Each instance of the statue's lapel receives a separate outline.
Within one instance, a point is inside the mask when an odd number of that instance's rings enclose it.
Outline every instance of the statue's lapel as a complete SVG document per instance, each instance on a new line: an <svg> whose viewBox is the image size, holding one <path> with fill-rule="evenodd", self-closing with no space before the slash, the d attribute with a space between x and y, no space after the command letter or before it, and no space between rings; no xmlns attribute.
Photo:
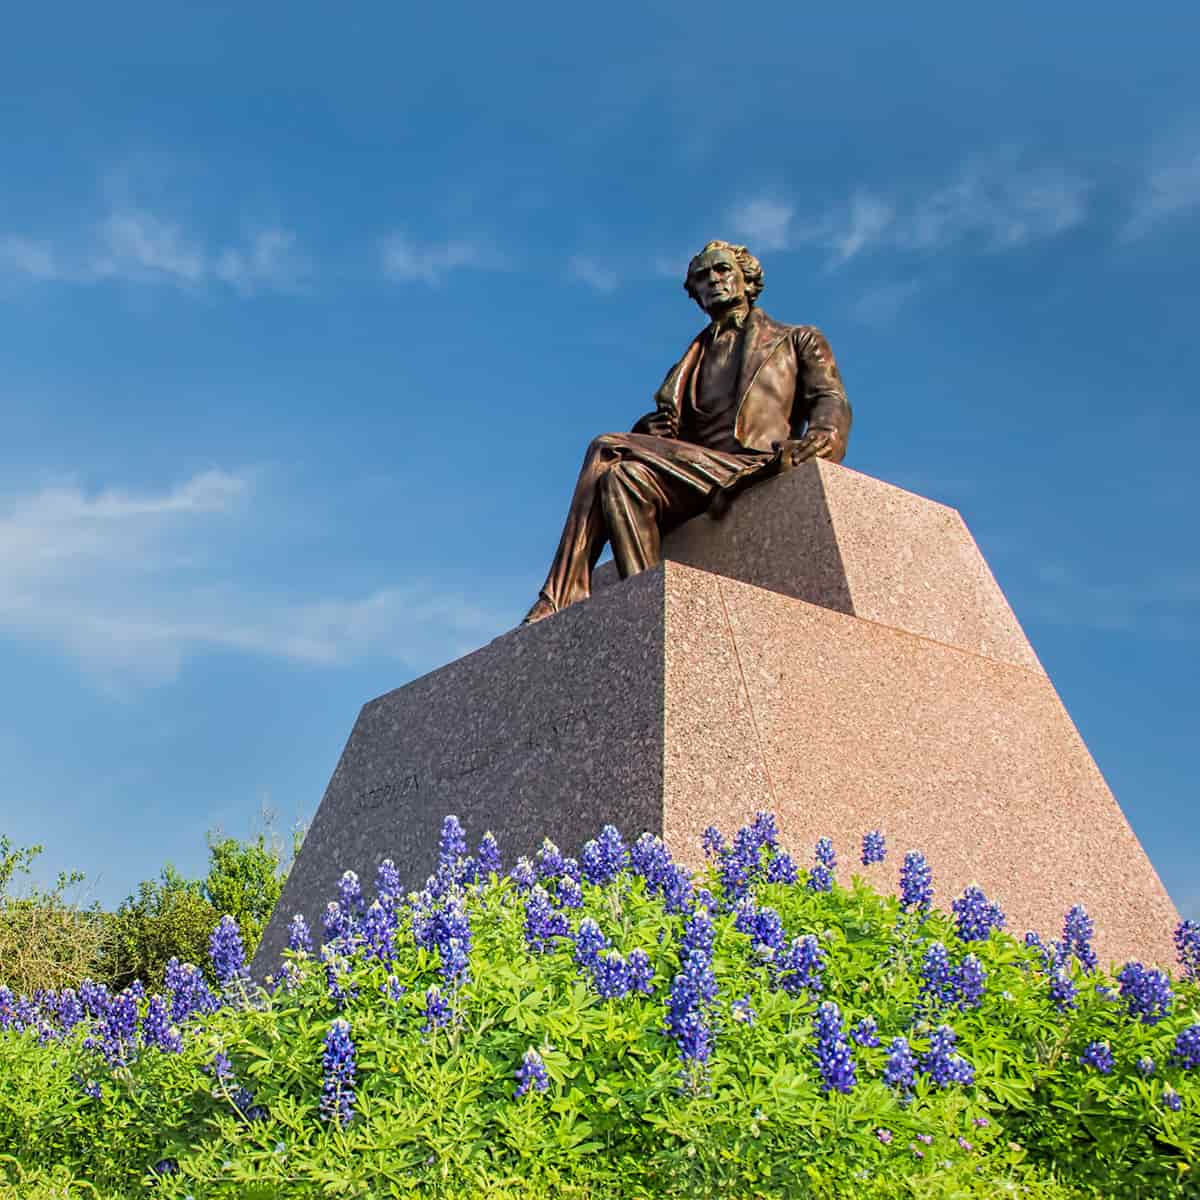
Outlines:
<svg viewBox="0 0 1200 1200"><path fill-rule="evenodd" d="M788 336L788 327L780 325L755 307L747 317L746 330L738 379L738 395L739 405L744 401L759 371L764 364Z"/></svg>

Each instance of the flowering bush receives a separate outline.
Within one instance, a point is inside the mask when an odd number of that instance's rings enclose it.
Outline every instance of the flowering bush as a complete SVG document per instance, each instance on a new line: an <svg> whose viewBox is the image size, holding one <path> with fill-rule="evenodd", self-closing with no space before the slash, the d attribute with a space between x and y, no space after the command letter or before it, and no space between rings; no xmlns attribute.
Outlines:
<svg viewBox="0 0 1200 1200"><path fill-rule="evenodd" d="M919 853L904 857L898 898L838 882L832 845L822 839L806 871L780 848L774 821L764 813L730 838L705 831L706 871L693 874L674 861L661 840L645 834L630 845L608 826L574 859L549 842L504 874L495 840L486 836L472 856L459 822L447 818L436 873L421 891L402 896L394 864L384 861L372 886L347 872L323 917L324 937L295 918L283 962L265 990L249 980L237 922L224 918L210 937L216 992L195 966L171 960L161 993L91 984L21 997L0 989L0 1172L23 1197L82 1180L99 1197L512 1197L973 1197L1196 1196L1200 1162L1200 1018L1194 930L1181 928L1179 979L1135 962L1113 979L1097 970L1087 913L1073 908L1057 941L1008 936L998 904L969 888L949 916L932 909L935 879ZM873 830L863 857L883 861L882 833Z"/></svg>

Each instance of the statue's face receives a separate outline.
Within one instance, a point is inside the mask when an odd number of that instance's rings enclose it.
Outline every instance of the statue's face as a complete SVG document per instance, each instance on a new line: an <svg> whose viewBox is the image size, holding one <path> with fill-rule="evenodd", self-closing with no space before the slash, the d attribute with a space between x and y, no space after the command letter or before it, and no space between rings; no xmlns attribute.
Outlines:
<svg viewBox="0 0 1200 1200"><path fill-rule="evenodd" d="M729 308L743 300L746 295L746 281L732 253L722 250L713 250L697 256L689 266L688 281L690 289L703 309L707 312Z"/></svg>

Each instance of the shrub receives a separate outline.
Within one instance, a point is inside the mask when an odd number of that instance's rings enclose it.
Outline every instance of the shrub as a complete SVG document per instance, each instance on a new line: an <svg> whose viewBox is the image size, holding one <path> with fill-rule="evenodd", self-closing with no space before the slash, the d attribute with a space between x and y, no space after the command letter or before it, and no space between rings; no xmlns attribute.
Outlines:
<svg viewBox="0 0 1200 1200"><path fill-rule="evenodd" d="M0 983L15 991L31 993L38 989L65 987L94 970L107 934L100 911L81 908L68 892L83 880L79 874L61 874L51 889L27 888L20 896L10 893L16 877L29 874L31 866L43 847L16 848L8 837L0 835Z"/></svg>

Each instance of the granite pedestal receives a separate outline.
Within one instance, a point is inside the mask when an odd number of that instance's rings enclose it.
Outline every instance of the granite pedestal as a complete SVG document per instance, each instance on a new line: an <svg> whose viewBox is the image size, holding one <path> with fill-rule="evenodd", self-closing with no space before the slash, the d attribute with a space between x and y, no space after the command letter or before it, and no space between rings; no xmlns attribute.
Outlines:
<svg viewBox="0 0 1200 1200"><path fill-rule="evenodd" d="M729 833L762 808L776 813L784 845L804 864L819 836L832 837L845 876L858 869L879 887L894 887L902 853L915 847L928 855L941 907L974 881L1006 909L1010 929L1058 936L1066 909L1082 902L1095 920L1101 961L1135 958L1171 965L1176 910L1078 734L957 512L839 466L814 462L744 493L723 523L698 517L664 539L664 565L623 582L600 576L594 597L534 625L514 629L478 651L363 706L259 949L256 975L273 970L294 911L315 925L343 870L354 869L368 885L381 858L393 857L408 887L419 887L434 867L441 819L456 812L473 844L487 828L495 832L507 865L549 836L571 854L609 822L631 839L645 829L661 835L682 861L701 866L700 835L710 823ZM882 828L891 850L887 865L856 868L861 834Z"/></svg>

